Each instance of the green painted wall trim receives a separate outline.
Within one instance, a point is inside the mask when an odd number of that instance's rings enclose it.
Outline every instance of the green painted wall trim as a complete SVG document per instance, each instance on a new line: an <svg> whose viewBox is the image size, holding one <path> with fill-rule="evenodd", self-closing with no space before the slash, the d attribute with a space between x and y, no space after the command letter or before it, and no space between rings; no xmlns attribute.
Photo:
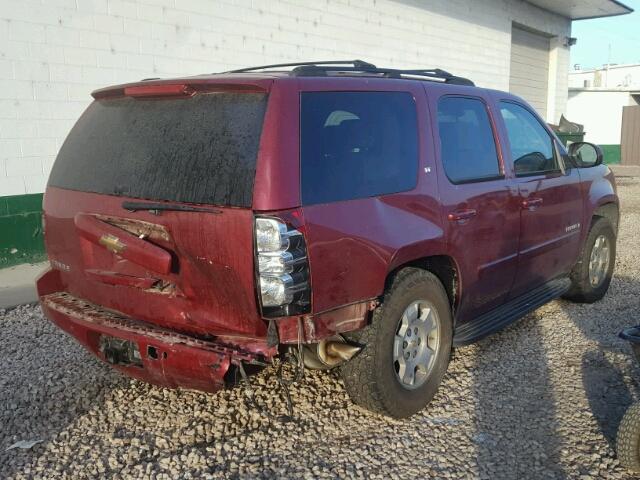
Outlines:
<svg viewBox="0 0 640 480"><path fill-rule="evenodd" d="M609 164L617 164L621 163L621 145L617 144L605 145L600 144L601 149L602 148L604 156L604 163Z"/></svg>
<svg viewBox="0 0 640 480"><path fill-rule="evenodd" d="M0 197L0 268L3 268L23 263L37 262L47 259L44 248L41 215L43 194L30 194L24 195Z"/></svg>
<svg viewBox="0 0 640 480"><path fill-rule="evenodd" d="M621 146L618 144L609 144L607 145L599 144L603 151L604 163L609 164L617 164L621 163ZM556 134L565 146L571 143L576 142L584 141L585 132L577 133L572 133L556 132Z"/></svg>

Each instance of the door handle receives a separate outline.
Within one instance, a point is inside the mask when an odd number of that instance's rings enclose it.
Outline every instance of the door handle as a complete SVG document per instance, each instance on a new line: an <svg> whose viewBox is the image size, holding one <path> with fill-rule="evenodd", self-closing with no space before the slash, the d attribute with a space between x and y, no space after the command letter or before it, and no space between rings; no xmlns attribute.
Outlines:
<svg viewBox="0 0 640 480"><path fill-rule="evenodd" d="M467 209L465 210L459 210L452 212L448 214L448 219L451 221L456 221L460 223L464 223L466 221L477 215L477 211L474 209Z"/></svg>
<svg viewBox="0 0 640 480"><path fill-rule="evenodd" d="M538 207L543 204L543 199L541 198L535 197L533 198L529 198L525 200L523 200L521 204L523 209L527 209L531 211L535 210Z"/></svg>

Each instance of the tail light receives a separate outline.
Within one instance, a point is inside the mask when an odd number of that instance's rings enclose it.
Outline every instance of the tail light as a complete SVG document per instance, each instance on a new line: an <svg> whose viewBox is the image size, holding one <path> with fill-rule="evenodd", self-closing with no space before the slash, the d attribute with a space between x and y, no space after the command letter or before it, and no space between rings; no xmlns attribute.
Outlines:
<svg viewBox="0 0 640 480"><path fill-rule="evenodd" d="M257 262L257 279L263 317L275 317L295 315L309 312L310 307L310 287L308 262L305 239L301 232L289 226L280 219L272 217L255 217L255 246Z"/></svg>

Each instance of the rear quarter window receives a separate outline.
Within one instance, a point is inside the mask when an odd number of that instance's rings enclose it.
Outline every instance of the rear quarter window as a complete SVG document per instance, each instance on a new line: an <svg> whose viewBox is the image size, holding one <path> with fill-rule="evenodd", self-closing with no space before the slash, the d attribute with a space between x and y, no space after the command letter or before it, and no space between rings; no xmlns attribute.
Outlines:
<svg viewBox="0 0 640 480"><path fill-rule="evenodd" d="M411 190L416 186L418 163L418 138L416 106L412 95L407 92L306 92L301 94L301 202L306 205L332 202L377 196Z"/></svg>
<svg viewBox="0 0 640 480"><path fill-rule="evenodd" d="M446 175L452 183L461 183L494 179L500 177L501 173L495 141L490 119L485 103L481 99L449 96L441 98L438 103L438 127L441 159Z"/></svg>
<svg viewBox="0 0 640 480"><path fill-rule="evenodd" d="M119 98L94 101L80 118L64 143L53 167L49 180L49 186L103 194L148 199L247 207L251 206L257 153L268 95L261 93L225 93L198 94L190 98L154 99Z"/></svg>

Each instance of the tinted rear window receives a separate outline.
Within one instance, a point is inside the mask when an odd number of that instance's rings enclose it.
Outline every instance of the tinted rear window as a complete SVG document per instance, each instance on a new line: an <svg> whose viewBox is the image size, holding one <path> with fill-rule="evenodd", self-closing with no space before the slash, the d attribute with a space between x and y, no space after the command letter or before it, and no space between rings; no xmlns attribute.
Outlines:
<svg viewBox="0 0 640 480"><path fill-rule="evenodd" d="M416 186L418 162L418 140L416 107L412 94L403 92L314 92L301 94L301 153L302 203L306 205L362 198L411 190Z"/></svg>
<svg viewBox="0 0 640 480"><path fill-rule="evenodd" d="M477 99L462 97L442 97L438 104L438 126L441 151L441 158L447 177L454 183L459 183L492 179L501 175L497 152L492 128L487 109L483 101Z"/></svg>
<svg viewBox="0 0 640 480"><path fill-rule="evenodd" d="M213 93L196 95L187 99L144 99L124 98L93 101L74 127L60 150L49 179L50 186L82 191L154 200L163 200L247 207L251 205L257 153L267 99L266 94L250 93Z"/></svg>

